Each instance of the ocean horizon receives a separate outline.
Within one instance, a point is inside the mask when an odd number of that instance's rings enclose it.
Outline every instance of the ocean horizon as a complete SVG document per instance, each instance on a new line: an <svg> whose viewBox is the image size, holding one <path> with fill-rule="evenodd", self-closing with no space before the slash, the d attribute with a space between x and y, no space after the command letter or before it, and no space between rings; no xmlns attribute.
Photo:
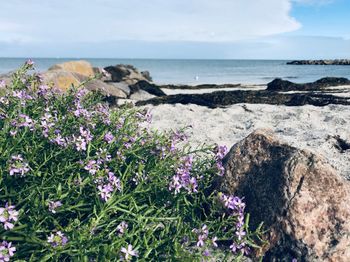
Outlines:
<svg viewBox="0 0 350 262"><path fill-rule="evenodd" d="M266 84L276 78L280 78L299 83L312 82L324 77L343 77L350 78L350 66L334 65L287 65L286 63L292 60L234 59L150 59L128 58L32 58L35 62L36 68L39 72L47 70L52 65L74 60L86 60L96 67L105 67L110 65L123 64L130 64L142 71L148 70L156 84L187 84L191 85L202 84ZM0 58L0 75L17 69L27 58Z"/></svg>

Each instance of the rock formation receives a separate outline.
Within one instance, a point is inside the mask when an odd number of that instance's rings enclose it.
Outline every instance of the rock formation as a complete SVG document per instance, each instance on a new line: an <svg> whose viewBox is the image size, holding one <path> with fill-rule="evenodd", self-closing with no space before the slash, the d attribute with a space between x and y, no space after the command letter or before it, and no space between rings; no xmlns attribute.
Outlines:
<svg viewBox="0 0 350 262"><path fill-rule="evenodd" d="M124 65L120 64L118 65L105 67L104 70L106 70L111 76L110 81L115 82L123 82L129 84L127 85L132 85L137 83L138 82L143 80L149 82L151 78L149 74L149 72L139 72L134 66L130 65Z"/></svg>
<svg viewBox="0 0 350 262"><path fill-rule="evenodd" d="M102 93L106 95L106 100L114 104L118 98L130 98L139 100L152 98L155 96L162 96L166 94L157 86L148 82L151 78L149 72L143 72L139 73L137 69L130 65L119 65L106 67L106 71L110 74L109 76L103 75L103 70L99 68L94 68L88 61L73 61L51 66L48 71L43 74L44 82L55 86L65 91L73 85L77 87L83 85L89 90L101 91ZM95 75L99 75L101 79L92 79Z"/></svg>
<svg viewBox="0 0 350 262"><path fill-rule="evenodd" d="M288 65L350 65L350 59L338 59L334 60L298 60L287 62Z"/></svg>
<svg viewBox="0 0 350 262"><path fill-rule="evenodd" d="M323 158L308 151L300 150L281 142L267 130L258 130L237 144L233 146L224 160L225 174L221 179L218 187L220 191L246 197L247 211L250 215L250 226L255 229L262 221L267 231L266 238L269 242L261 251L265 256L265 261L291 261L295 258L299 261L326 261L343 262L350 261L350 182L341 177Z"/></svg>

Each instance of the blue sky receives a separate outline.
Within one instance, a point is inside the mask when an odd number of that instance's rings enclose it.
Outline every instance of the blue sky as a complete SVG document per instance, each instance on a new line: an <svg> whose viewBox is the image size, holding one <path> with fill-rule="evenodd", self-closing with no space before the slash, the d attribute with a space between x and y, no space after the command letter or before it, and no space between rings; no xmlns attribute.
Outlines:
<svg viewBox="0 0 350 262"><path fill-rule="evenodd" d="M172 58L251 59L350 58L350 0L175 0L65 0L12 0L1 3L0 27L0 57L95 57L118 58Z"/></svg>

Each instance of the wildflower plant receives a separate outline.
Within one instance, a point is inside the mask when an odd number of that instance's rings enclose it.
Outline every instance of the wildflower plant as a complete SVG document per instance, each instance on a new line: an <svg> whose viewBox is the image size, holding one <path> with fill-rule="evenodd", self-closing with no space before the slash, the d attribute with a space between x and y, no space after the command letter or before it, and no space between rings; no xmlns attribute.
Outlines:
<svg viewBox="0 0 350 262"><path fill-rule="evenodd" d="M82 87L72 88L64 93L43 83L40 75L27 73L34 68L31 59L13 75L12 83L6 83L6 93L0 98L0 223L0 262L15 259L26 261L85 261L154 260L167 261L182 260L199 261L218 254L235 259L249 254L255 246L254 241L258 235L249 231L244 211L245 205L242 199L235 196L228 196L213 190L212 182L223 173L222 160L227 150L223 147L204 147L193 149L188 146L178 146L187 138L183 132L160 133L149 128L150 113L131 108L111 108L103 102L102 94L88 91Z"/></svg>

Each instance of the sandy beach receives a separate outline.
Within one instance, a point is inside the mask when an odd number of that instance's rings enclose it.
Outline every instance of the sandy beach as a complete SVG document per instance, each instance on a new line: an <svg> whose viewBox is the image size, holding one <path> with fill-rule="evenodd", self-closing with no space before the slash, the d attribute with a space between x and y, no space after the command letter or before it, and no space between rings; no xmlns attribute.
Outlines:
<svg viewBox="0 0 350 262"><path fill-rule="evenodd" d="M350 111L347 106L337 105L330 105L322 107L317 107L309 105L294 107L279 105L255 104L238 104L222 108L210 109L206 107L195 105L184 105L180 104L170 105L166 105L153 106L149 105L144 108L150 108L153 115L153 120L152 127L162 130L176 129L188 126L192 126L187 132L191 135L189 140L191 144L196 145L204 143L209 144L216 143L221 145L225 145L229 148L255 130L261 128L267 128L273 130L281 139L298 148L303 149L310 150L323 156L344 176L350 179L350 151L340 152L334 145L336 140L332 137L337 135L346 140L350 140ZM178 90L163 90L167 93L211 92L213 90L194 90L190 91ZM342 89L350 90L350 86L346 86ZM261 86L252 88L263 88Z"/></svg>

